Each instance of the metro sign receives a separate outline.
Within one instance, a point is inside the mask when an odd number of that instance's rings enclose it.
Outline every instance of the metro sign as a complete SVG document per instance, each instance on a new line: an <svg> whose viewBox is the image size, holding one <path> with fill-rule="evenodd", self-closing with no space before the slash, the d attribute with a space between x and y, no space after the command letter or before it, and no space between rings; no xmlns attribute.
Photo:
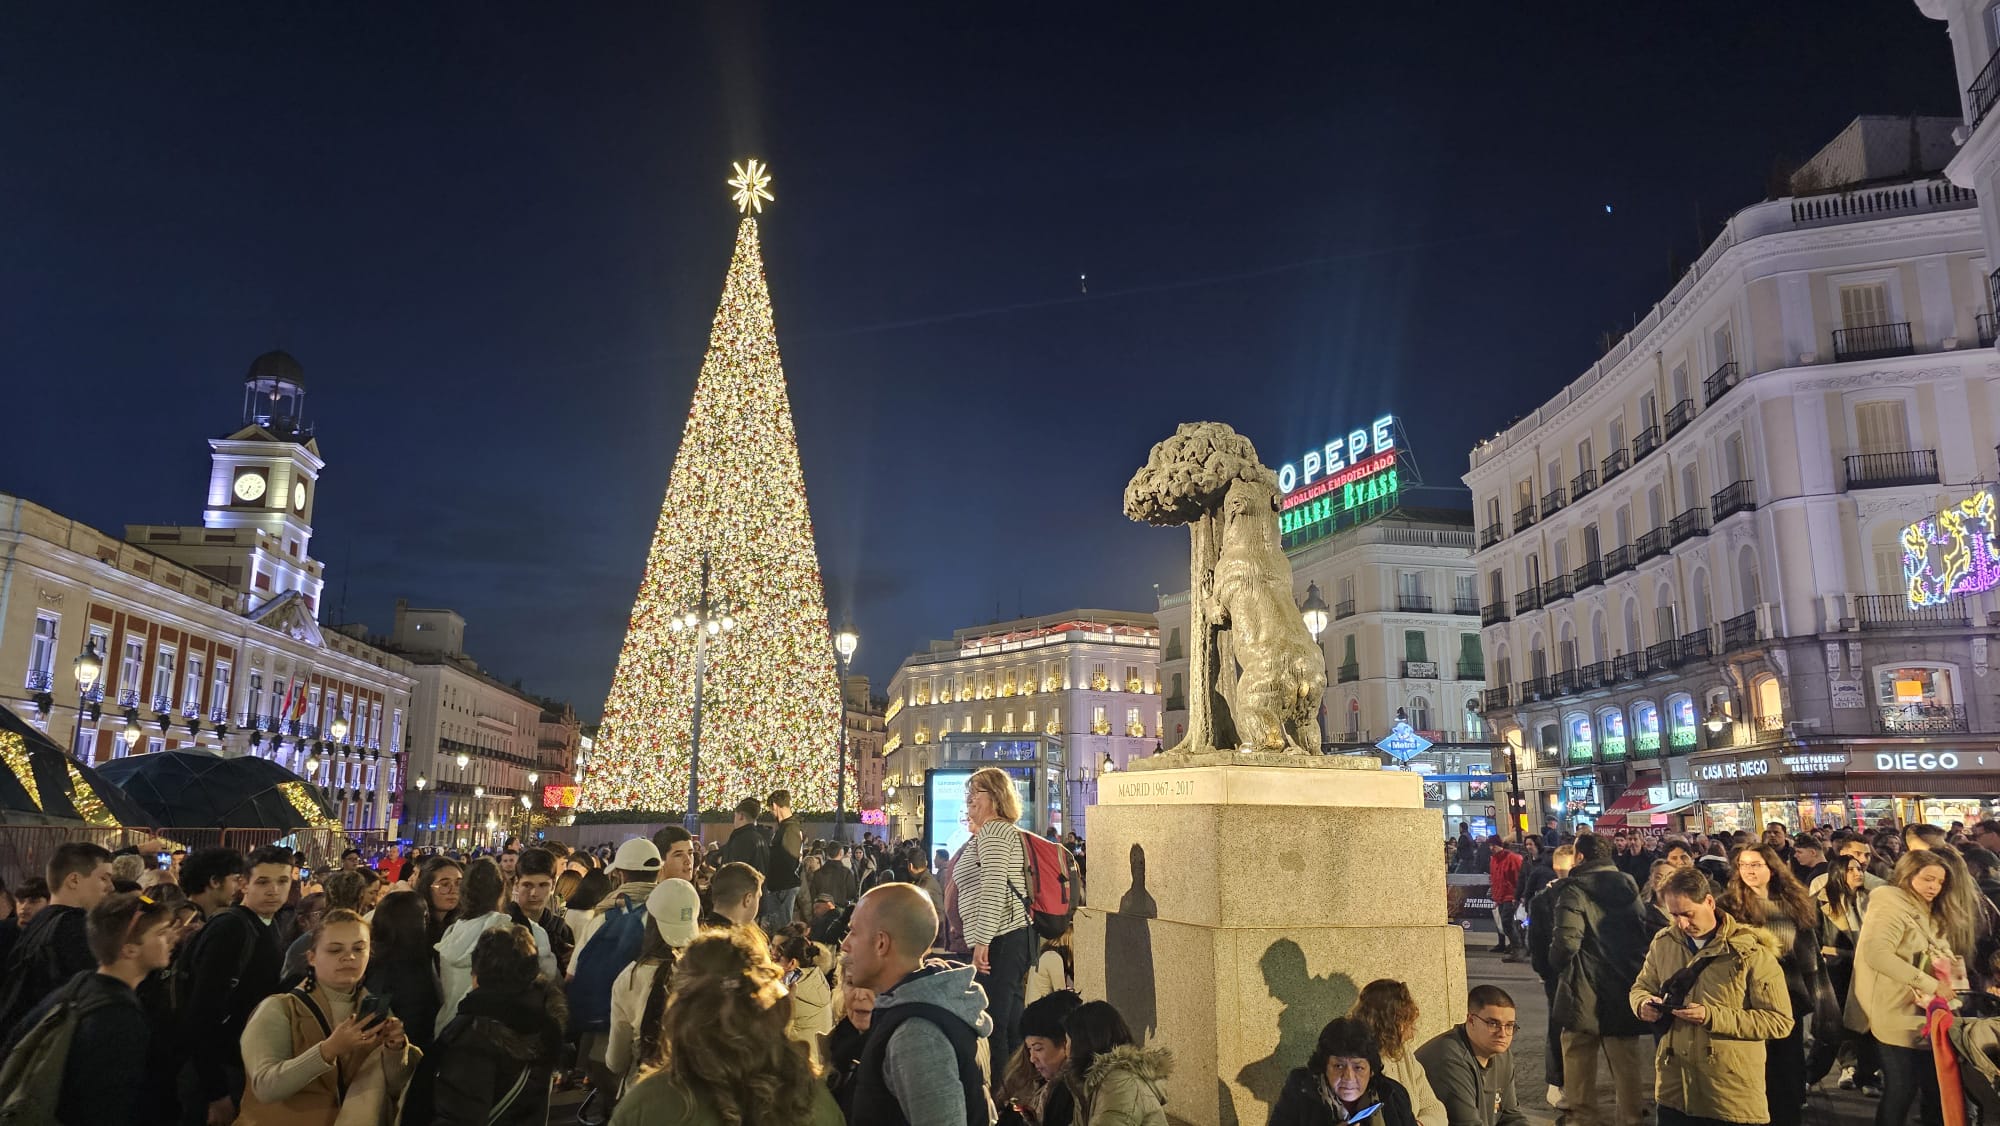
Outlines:
<svg viewBox="0 0 2000 1126"><path fill-rule="evenodd" d="M1375 744L1378 749L1393 756L1400 762L1406 763L1412 758L1430 749L1434 744L1418 732L1406 721L1398 721L1387 736Z"/></svg>

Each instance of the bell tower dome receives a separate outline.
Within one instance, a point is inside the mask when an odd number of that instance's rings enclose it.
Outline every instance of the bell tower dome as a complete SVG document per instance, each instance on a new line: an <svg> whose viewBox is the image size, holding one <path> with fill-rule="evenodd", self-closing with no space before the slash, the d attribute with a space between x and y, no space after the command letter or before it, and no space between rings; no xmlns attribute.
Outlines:
<svg viewBox="0 0 2000 1126"><path fill-rule="evenodd" d="M277 438L304 443L312 438L313 429L305 414L306 391L302 367L294 357L282 350L273 350L253 359L244 381L245 389L242 425L258 427Z"/></svg>

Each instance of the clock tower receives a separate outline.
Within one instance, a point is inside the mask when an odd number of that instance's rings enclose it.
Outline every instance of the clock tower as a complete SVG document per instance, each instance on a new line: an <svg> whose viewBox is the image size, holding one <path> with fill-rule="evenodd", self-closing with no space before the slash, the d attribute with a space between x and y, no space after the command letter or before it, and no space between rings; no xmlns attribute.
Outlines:
<svg viewBox="0 0 2000 1126"><path fill-rule="evenodd" d="M249 612L294 593L316 619L324 582L322 565L309 554L318 478L324 464L305 407L306 391L301 364L285 351L272 351L256 357L244 378L243 411L240 425L225 437L210 439L211 465L201 528L130 526L126 539L232 585L244 593Z"/></svg>

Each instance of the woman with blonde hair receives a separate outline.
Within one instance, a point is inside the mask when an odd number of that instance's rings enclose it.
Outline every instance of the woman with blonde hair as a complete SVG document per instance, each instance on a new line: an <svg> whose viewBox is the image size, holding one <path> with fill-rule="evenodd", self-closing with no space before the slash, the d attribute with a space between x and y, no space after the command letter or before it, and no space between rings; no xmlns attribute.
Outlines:
<svg viewBox="0 0 2000 1126"><path fill-rule="evenodd" d="M1848 1026L1871 1033L1879 1049L1884 1092L1875 1112L1877 1124L1901 1126L1920 1099L1924 1121L1933 1124L1943 1119L1936 1067L1925 1032L1926 1007L1932 998L1951 999L1964 976L1962 963L1974 944L1976 920L1951 893L1952 867L1936 850L1906 851L1895 865L1892 884L1871 891L1856 950L1847 1014Z"/></svg>
<svg viewBox="0 0 2000 1126"><path fill-rule="evenodd" d="M751 928L707 932L686 947L673 973L669 1000L662 1020L657 1070L631 1088L611 1118L612 1126L756 1126L781 1123L805 1126L844 1126L839 1106L817 1077L818 1067L786 1037L792 1005L763 941Z"/></svg>
<svg viewBox="0 0 2000 1126"><path fill-rule="evenodd" d="M1025 999L1026 980L1035 955L1035 936L1027 908L1026 845L1017 825L1022 807L1011 777L999 767L986 767L973 774L966 787L966 815L974 834L953 861L952 877L957 889L957 904L978 981L987 995L994 1031L989 1041L993 1060L1007 1061L1019 1045L1018 1022Z"/></svg>
<svg viewBox="0 0 2000 1126"><path fill-rule="evenodd" d="M1446 1110L1429 1083L1425 1070L1414 1054L1414 1040L1420 1013L1413 996L1405 983L1392 979L1378 979L1364 986L1347 1016L1365 1023L1375 1034L1382 1073L1407 1089L1419 1126L1449 1126Z"/></svg>

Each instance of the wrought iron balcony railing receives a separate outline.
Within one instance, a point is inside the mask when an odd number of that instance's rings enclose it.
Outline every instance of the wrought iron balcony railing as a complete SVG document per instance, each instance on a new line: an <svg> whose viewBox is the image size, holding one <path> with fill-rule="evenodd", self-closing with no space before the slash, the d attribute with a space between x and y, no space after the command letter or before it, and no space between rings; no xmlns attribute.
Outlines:
<svg viewBox="0 0 2000 1126"><path fill-rule="evenodd" d="M1634 464L1658 448L1662 443L1660 428L1656 425L1645 427L1636 435L1631 444L1632 460Z"/></svg>
<svg viewBox="0 0 2000 1126"><path fill-rule="evenodd" d="M1505 622L1510 620L1510 616L1506 602L1502 600L1484 605L1481 610L1481 616L1482 626L1488 626Z"/></svg>
<svg viewBox="0 0 2000 1126"><path fill-rule="evenodd" d="M1620 448L1610 452L1600 463L1600 480L1606 483L1630 467L1631 461L1629 450Z"/></svg>
<svg viewBox="0 0 2000 1126"><path fill-rule="evenodd" d="M1597 470L1593 468L1586 468L1570 480L1569 490L1572 500L1579 500L1597 487Z"/></svg>
<svg viewBox="0 0 2000 1126"><path fill-rule="evenodd" d="M1670 522L1669 528L1671 545L1677 545L1697 535L1707 535L1710 529L1707 511L1699 506L1676 515Z"/></svg>
<svg viewBox="0 0 2000 1126"><path fill-rule="evenodd" d="M1905 594L1858 596L1855 600L1858 623L1863 630L1905 628L1970 627L1970 617L1966 601L1959 600L1918 608L1911 607Z"/></svg>
<svg viewBox="0 0 2000 1126"><path fill-rule="evenodd" d="M1671 437L1687 426L1692 420L1695 414L1695 402L1691 399L1683 399L1668 410L1665 416L1665 435Z"/></svg>
<svg viewBox="0 0 2000 1126"><path fill-rule="evenodd" d="M1540 587L1541 600L1544 605L1569 597L1573 594L1570 583L1570 575L1559 575L1544 581Z"/></svg>
<svg viewBox="0 0 2000 1126"><path fill-rule="evenodd" d="M1634 550L1631 546L1620 546L1607 553L1604 558L1604 573L1607 579L1632 569L1636 566L1637 560Z"/></svg>
<svg viewBox="0 0 2000 1126"><path fill-rule="evenodd" d="M1602 583L1604 578L1604 568L1602 560L1592 560L1583 564L1572 572L1570 579L1572 590L1579 592Z"/></svg>
<svg viewBox="0 0 2000 1126"><path fill-rule="evenodd" d="M1739 512L1750 511L1755 509L1754 483L1748 480L1737 480L1711 496L1711 507L1714 521L1718 523Z"/></svg>
<svg viewBox="0 0 2000 1126"><path fill-rule="evenodd" d="M1656 528L1642 535L1636 543L1636 561L1642 563L1665 553L1669 545L1668 540L1669 532L1667 528Z"/></svg>
<svg viewBox="0 0 2000 1126"><path fill-rule="evenodd" d="M1480 607L1476 596L1460 594L1454 596L1453 607L1453 613L1459 615L1472 616L1480 613Z"/></svg>
<svg viewBox="0 0 2000 1126"><path fill-rule="evenodd" d="M1520 614L1539 609L1542 604L1540 587L1524 590L1516 594L1514 601L1514 613Z"/></svg>
<svg viewBox="0 0 2000 1126"><path fill-rule="evenodd" d="M1910 323L1906 321L1833 330L1833 350L1837 361L1867 360L1914 354L1914 347Z"/></svg>
<svg viewBox="0 0 2000 1126"><path fill-rule="evenodd" d="M1537 514L1534 505L1528 505L1516 510L1514 521L1514 531L1519 532L1525 530L1536 522Z"/></svg>
<svg viewBox="0 0 2000 1126"><path fill-rule="evenodd" d="M1706 404L1712 404L1740 382L1740 366L1732 361L1721 364L1704 382L1704 396Z"/></svg>
<svg viewBox="0 0 2000 1126"><path fill-rule="evenodd" d="M1502 524L1496 523L1485 526L1480 533L1479 545L1482 550L1500 542L1504 537L1505 533Z"/></svg>
<svg viewBox="0 0 2000 1126"><path fill-rule="evenodd" d="M1426 594L1399 592L1397 602L1399 612L1429 613L1434 611L1434 601L1432 597Z"/></svg>
<svg viewBox="0 0 2000 1126"><path fill-rule="evenodd" d="M1756 611L1752 610L1722 621L1722 643L1725 652L1732 652L1753 646L1759 641Z"/></svg>
<svg viewBox="0 0 2000 1126"><path fill-rule="evenodd" d="M1554 513L1565 506L1565 493L1561 487L1557 487L1544 494L1541 500L1541 513L1545 517Z"/></svg>
<svg viewBox="0 0 2000 1126"><path fill-rule="evenodd" d="M1880 729L1885 733L1893 734L1955 733L1968 731L1966 712L1963 705L1914 704L1882 705L1878 712Z"/></svg>
<svg viewBox="0 0 2000 1126"><path fill-rule="evenodd" d="M1940 483L1936 450L1919 450L1849 455L1845 460L1847 488L1859 488L1890 487Z"/></svg>

